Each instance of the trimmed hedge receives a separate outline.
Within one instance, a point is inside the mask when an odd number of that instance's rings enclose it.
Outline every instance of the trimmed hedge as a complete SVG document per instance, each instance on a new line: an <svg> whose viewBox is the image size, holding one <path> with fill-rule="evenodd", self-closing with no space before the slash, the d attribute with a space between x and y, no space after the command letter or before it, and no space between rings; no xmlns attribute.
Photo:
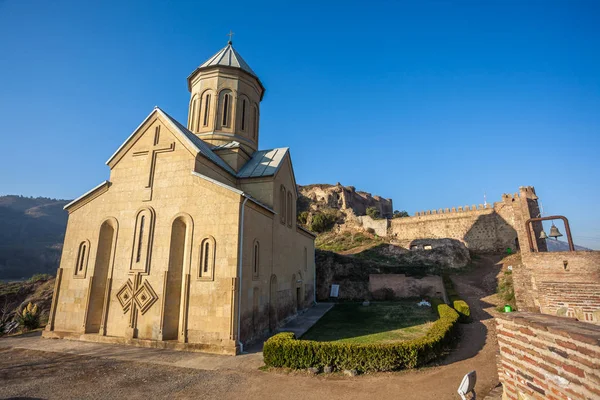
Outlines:
<svg viewBox="0 0 600 400"><path fill-rule="evenodd" d="M394 343L374 344L361 344L330 342L321 342L306 340L297 340L292 332L286 332L275 335L265 342L263 350L264 361L267 366L276 367L286 367L294 369L303 369L313 367L321 368L325 366L330 366L337 370L349 370L354 369L359 372L388 371L418 367L438 357L443 353L444 349L455 337L455 327L459 317L458 313L440 300L434 299L431 304L438 310L439 318L424 337L416 339Z"/></svg>
<svg viewBox="0 0 600 400"><path fill-rule="evenodd" d="M448 275L443 275L443 282L448 296L453 308L458 312L459 316L459 323L467 323L472 321L471 317L470 308L467 302L462 299L455 290L454 285L452 281Z"/></svg>

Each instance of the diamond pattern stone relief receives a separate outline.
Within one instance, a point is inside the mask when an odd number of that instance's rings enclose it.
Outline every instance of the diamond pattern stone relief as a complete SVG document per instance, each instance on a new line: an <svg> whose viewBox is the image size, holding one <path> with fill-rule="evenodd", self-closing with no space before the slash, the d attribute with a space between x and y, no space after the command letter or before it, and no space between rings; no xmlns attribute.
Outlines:
<svg viewBox="0 0 600 400"><path fill-rule="evenodd" d="M116 295L117 298L121 305L123 309L124 313L127 313L130 309L133 297L133 286L131 280L128 279L119 290Z"/></svg>
<svg viewBox="0 0 600 400"><path fill-rule="evenodd" d="M125 314L130 310L133 301L137 306L142 314L142 315L151 308L154 303L158 300L158 296L148 281L146 280L134 291L134 285L130 279L128 279L119 290L116 295L117 298Z"/></svg>

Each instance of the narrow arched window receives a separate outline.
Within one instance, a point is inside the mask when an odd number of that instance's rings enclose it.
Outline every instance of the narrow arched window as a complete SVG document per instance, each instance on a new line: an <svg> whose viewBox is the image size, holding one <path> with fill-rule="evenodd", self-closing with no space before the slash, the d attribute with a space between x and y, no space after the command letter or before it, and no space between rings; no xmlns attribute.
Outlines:
<svg viewBox="0 0 600 400"><path fill-rule="evenodd" d="M246 101L244 98L242 101L241 120L241 130L244 131L245 131L246 125Z"/></svg>
<svg viewBox="0 0 600 400"><path fill-rule="evenodd" d="M253 278L258 278L259 274L259 249L260 249L258 240L254 242L253 253L253 257L252 261L253 269L252 268L253 274Z"/></svg>
<svg viewBox="0 0 600 400"><path fill-rule="evenodd" d="M293 211L292 207L293 203L293 196L291 191L287 193L287 222L289 227L292 227L293 215Z"/></svg>
<svg viewBox="0 0 600 400"><path fill-rule="evenodd" d="M87 263L89 256L89 241L85 240L85 241L81 242L79 246L76 260L74 268L74 276L80 278L84 278L86 273L87 267Z"/></svg>
<svg viewBox="0 0 600 400"><path fill-rule="evenodd" d="M255 105L254 110L254 127L253 138L255 139L257 138L259 123L258 109Z"/></svg>
<svg viewBox="0 0 600 400"><path fill-rule="evenodd" d="M210 103L211 95L207 93L204 97L204 111L203 122L203 126L208 126L209 118L210 107Z"/></svg>
<svg viewBox="0 0 600 400"><path fill-rule="evenodd" d="M225 93L223 97L222 121L222 125L226 127L229 125L230 110L231 104L231 96L229 93Z"/></svg>
<svg viewBox="0 0 600 400"><path fill-rule="evenodd" d="M144 231L145 219L145 215L142 215L140 221L140 225L138 237L137 250L136 259L136 263L139 263L141 259L142 254L143 240Z"/></svg>
<svg viewBox="0 0 600 400"><path fill-rule="evenodd" d="M203 256L204 256L202 261L203 263L203 268L202 266L203 273L207 273L209 269L209 260L210 244L207 240L204 244L203 252Z"/></svg>
<svg viewBox="0 0 600 400"><path fill-rule="evenodd" d="M281 223L285 225L286 219L286 191L284 186L282 185L280 188L280 219Z"/></svg>
<svg viewBox="0 0 600 400"><path fill-rule="evenodd" d="M210 236L203 239L200 246L200 261L198 278L204 280L214 280L215 251L216 244L215 239L211 236Z"/></svg>

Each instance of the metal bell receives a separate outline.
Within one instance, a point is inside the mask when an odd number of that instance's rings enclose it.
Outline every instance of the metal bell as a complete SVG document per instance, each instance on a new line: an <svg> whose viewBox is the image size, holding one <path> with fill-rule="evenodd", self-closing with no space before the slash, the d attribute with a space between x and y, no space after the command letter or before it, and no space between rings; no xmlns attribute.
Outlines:
<svg viewBox="0 0 600 400"><path fill-rule="evenodd" d="M540 234L539 239L548 239L548 237L545 231L543 229Z"/></svg>
<svg viewBox="0 0 600 400"><path fill-rule="evenodd" d="M553 224L551 228L549 236L555 238L557 241L558 237L564 236L559 232L559 231L557 227Z"/></svg>

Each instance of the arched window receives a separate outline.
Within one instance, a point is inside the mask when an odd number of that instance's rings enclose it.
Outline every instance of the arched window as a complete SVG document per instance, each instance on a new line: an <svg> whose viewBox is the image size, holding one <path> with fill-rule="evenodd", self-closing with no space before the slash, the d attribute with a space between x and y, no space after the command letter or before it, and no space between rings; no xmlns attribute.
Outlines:
<svg viewBox="0 0 600 400"><path fill-rule="evenodd" d="M89 242L90 241L86 240L81 242L78 248L78 252L77 257L74 268L74 276L80 278L84 278L86 273L87 267L87 263L89 256Z"/></svg>
<svg viewBox="0 0 600 400"><path fill-rule="evenodd" d="M215 249L216 245L215 239L211 236L210 236L203 239L200 246L200 261L198 278L204 280L214 280Z"/></svg>
<svg viewBox="0 0 600 400"><path fill-rule="evenodd" d="M246 125L246 109L247 103L246 99L243 99L242 101L241 114L241 130L244 131L245 131Z"/></svg>
<svg viewBox="0 0 600 400"><path fill-rule="evenodd" d="M253 251L252 268L253 274L253 278L255 279L259 277L259 268L260 254L259 249L260 251L259 242L257 241L254 242Z"/></svg>
<svg viewBox="0 0 600 400"><path fill-rule="evenodd" d="M196 131L198 128L199 115L198 104L198 96L194 95L191 102L190 106L189 117L189 129L192 131Z"/></svg>
<svg viewBox="0 0 600 400"><path fill-rule="evenodd" d="M258 134L259 121L258 108L256 105L253 107L254 127L253 134L253 138L256 139Z"/></svg>
<svg viewBox="0 0 600 400"><path fill-rule="evenodd" d="M232 100L232 96L230 91L223 91L221 97L221 123L222 127L229 127L230 125L231 116Z"/></svg>
<svg viewBox="0 0 600 400"><path fill-rule="evenodd" d="M153 230L155 214L153 208L144 208L138 212L136 219L135 230L133 240L133 246L131 260L130 270L148 273L149 269L152 246Z"/></svg>
<svg viewBox="0 0 600 400"><path fill-rule="evenodd" d="M281 223L285 225L286 221L286 191L285 187L281 184L280 191L280 219Z"/></svg>
<svg viewBox="0 0 600 400"><path fill-rule="evenodd" d="M204 100L203 121L203 126L208 126L209 120L210 105L211 97L210 93L206 93L204 96Z"/></svg>
<svg viewBox="0 0 600 400"><path fill-rule="evenodd" d="M141 218L139 228L138 239L137 248L136 263L140 263L141 259L143 244L144 230L145 220L145 215L142 215Z"/></svg>
<svg viewBox="0 0 600 400"><path fill-rule="evenodd" d="M293 203L293 196L291 191L290 190L287 194L287 222L289 227L292 227L293 217L293 211L292 207Z"/></svg>

